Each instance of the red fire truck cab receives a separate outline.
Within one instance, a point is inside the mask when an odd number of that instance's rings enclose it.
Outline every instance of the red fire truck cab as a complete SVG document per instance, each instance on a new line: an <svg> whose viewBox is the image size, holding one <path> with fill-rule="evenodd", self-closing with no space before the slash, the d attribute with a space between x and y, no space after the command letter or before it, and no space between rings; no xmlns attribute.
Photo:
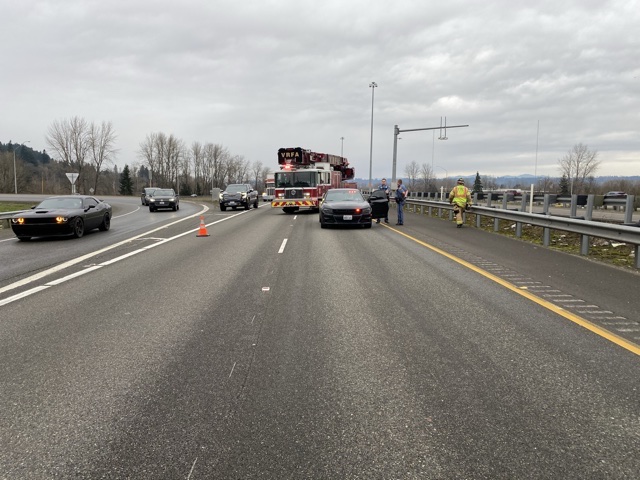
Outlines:
<svg viewBox="0 0 640 480"><path fill-rule="evenodd" d="M285 213L293 213L302 208L309 208L317 211L322 197L328 189L342 187L345 181L353 179L355 174L354 169L350 167L346 158L334 155L313 152L299 147L293 148L279 148L278 153L278 162L280 166L280 171L275 172L275 197L270 205L275 208L282 208Z"/></svg>

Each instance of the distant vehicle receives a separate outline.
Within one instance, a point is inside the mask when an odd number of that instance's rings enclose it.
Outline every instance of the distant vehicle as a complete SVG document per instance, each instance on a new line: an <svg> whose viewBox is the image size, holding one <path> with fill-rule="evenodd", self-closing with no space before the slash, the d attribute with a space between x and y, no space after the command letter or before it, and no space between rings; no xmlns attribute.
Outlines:
<svg viewBox="0 0 640 480"><path fill-rule="evenodd" d="M102 231L108 231L110 227L110 222L112 215L112 206L92 196L80 195L65 195L47 198L31 210L14 215L11 219L12 230L19 240L26 241L34 237L61 236L72 236L78 238L82 237L85 232L97 228Z"/></svg>
<svg viewBox="0 0 640 480"><path fill-rule="evenodd" d="M170 209L174 211L179 210L179 196L175 193L173 189L156 189L153 193L149 200L149 211L152 212L156 211L159 209Z"/></svg>
<svg viewBox="0 0 640 480"><path fill-rule="evenodd" d="M251 207L258 208L258 193L248 184L231 184L227 186L226 190L220 193L219 198L220 210L224 212L228 206L234 210L235 210L239 207L244 207L245 210L249 210Z"/></svg>
<svg viewBox="0 0 640 480"><path fill-rule="evenodd" d="M272 172L265 181L265 191L262 195L263 202L272 201L275 197L275 183L274 174Z"/></svg>
<svg viewBox="0 0 640 480"><path fill-rule="evenodd" d="M146 187L141 194L141 201L143 206L148 206L149 204L149 200L154 191L158 188L156 187Z"/></svg>
<svg viewBox="0 0 640 480"><path fill-rule="evenodd" d="M348 225L361 226L365 228L371 228L372 224L372 207L365 199L360 191L356 189L340 188L335 188L327 191L323 196L319 211L319 219L321 228L325 228L329 226L344 226Z"/></svg>
<svg viewBox="0 0 640 480"><path fill-rule="evenodd" d="M604 198L626 198L627 194L625 192L619 191L609 191L611 192L607 192L604 196Z"/></svg>

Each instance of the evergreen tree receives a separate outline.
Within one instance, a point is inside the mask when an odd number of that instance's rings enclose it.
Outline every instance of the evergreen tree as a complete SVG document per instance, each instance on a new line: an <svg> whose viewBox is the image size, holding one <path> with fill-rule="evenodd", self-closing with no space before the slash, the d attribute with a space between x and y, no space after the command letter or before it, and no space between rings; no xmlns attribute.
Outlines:
<svg viewBox="0 0 640 480"><path fill-rule="evenodd" d="M472 194L477 193L483 193L483 186L479 172L477 172L473 186Z"/></svg>
<svg viewBox="0 0 640 480"><path fill-rule="evenodd" d="M120 176L120 184L119 193L122 195L133 195L133 186L128 165L125 165L124 169Z"/></svg>
<svg viewBox="0 0 640 480"><path fill-rule="evenodd" d="M568 178L566 174L563 174L562 178L561 178L559 186L560 190L559 194L562 195L568 195L569 193L569 182Z"/></svg>

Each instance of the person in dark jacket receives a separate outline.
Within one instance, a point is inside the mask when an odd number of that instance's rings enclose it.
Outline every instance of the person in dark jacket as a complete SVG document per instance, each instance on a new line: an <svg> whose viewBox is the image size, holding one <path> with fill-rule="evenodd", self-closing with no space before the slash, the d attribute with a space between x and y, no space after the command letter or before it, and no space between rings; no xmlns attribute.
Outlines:
<svg viewBox="0 0 640 480"><path fill-rule="evenodd" d="M388 200L389 198L389 194L390 190L386 180L386 178L383 178L379 187L378 186L378 190L383 190L386 194ZM388 210L387 212L387 218L386 216L384 220L387 224L389 223L388 214ZM380 223L379 217L376 221L376 223Z"/></svg>
<svg viewBox="0 0 640 480"><path fill-rule="evenodd" d="M403 184L401 179L398 179L397 183L397 187L396 191L395 196L397 207L397 211L398 221L395 225L403 225L404 221L404 210L403 212L406 197L408 193L407 188Z"/></svg>

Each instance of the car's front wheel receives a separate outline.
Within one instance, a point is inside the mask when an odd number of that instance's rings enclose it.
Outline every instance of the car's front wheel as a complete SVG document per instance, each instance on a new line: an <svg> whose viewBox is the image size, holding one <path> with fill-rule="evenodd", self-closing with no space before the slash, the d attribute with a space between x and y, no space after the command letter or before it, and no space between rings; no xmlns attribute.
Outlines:
<svg viewBox="0 0 640 480"><path fill-rule="evenodd" d="M99 230L102 231L108 231L110 228L110 215L107 213L106 213L103 218L103 220L99 227Z"/></svg>
<svg viewBox="0 0 640 480"><path fill-rule="evenodd" d="M84 234L84 223L83 219L78 217L74 220L73 225L73 236L76 238L81 238Z"/></svg>
<svg viewBox="0 0 640 480"><path fill-rule="evenodd" d="M226 211L226 206L221 204L220 206L220 210L222 211Z"/></svg>
<svg viewBox="0 0 640 480"><path fill-rule="evenodd" d="M244 207L246 211L247 210L250 210L251 208L251 204L248 200Z"/></svg>

